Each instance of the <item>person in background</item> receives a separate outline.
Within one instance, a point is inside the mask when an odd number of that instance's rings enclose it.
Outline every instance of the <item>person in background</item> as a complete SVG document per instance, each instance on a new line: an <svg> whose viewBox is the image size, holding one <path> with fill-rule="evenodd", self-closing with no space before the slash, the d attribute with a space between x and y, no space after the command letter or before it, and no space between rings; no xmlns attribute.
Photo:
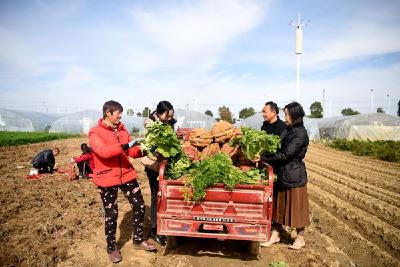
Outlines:
<svg viewBox="0 0 400 267"><path fill-rule="evenodd" d="M151 212L150 210L151 224L150 237L160 244L165 246L166 240L165 236L159 235L157 233L157 195L159 188L158 176L159 174L158 167L157 169L158 164L150 159L146 157L141 160L145 167L145 171L149 180L150 187L151 191ZM149 117L145 122L145 126L150 123L154 121L159 121L169 125L173 128L176 121L173 117L174 115L174 109L171 103L167 101L162 101L158 103L155 111L151 113ZM151 167L155 165L157 167Z"/></svg>
<svg viewBox="0 0 400 267"><path fill-rule="evenodd" d="M56 170L55 165L55 157L59 155L60 151L60 149L56 147L52 149L47 149L42 151L36 155L33 159L31 163L32 163L33 168L37 169L39 173L53 173L54 170Z"/></svg>
<svg viewBox="0 0 400 267"><path fill-rule="evenodd" d="M283 138L281 148L274 154L266 154L262 156L261 161L274 166L277 176L277 180L274 184L274 195L275 201L273 201L272 214L272 219L274 223L274 228L271 234L270 240L261 244L261 246L267 247L280 241L280 233L282 229L282 225L297 229L297 236L295 242L288 248L297 250L305 246L304 233L305 235L305 227L310 224L307 188L308 179L305 164L303 160L306 154L309 143L308 135L303 123L304 111L301 105L295 101L285 106L284 110L285 114L285 122L287 126L287 133Z"/></svg>
<svg viewBox="0 0 400 267"><path fill-rule="evenodd" d="M74 157L71 159L71 163L76 163L78 167L79 173L78 179L85 179L87 178L87 174L91 174L93 172L94 166L94 158L92 149L85 143L82 143L80 147L81 147L82 154L83 155Z"/></svg>
<svg viewBox="0 0 400 267"><path fill-rule="evenodd" d="M265 131L268 134L272 134L280 136L281 140L282 140L286 132L286 124L279 117L279 109L276 103L270 101L265 103L265 105L263 109L263 113L264 121L262 127L261 125L261 130Z"/></svg>
<svg viewBox="0 0 400 267"><path fill-rule="evenodd" d="M123 110L122 104L112 100L106 102L103 106L103 117L98 121L98 125L89 130L89 141L94 154L94 164L93 181L98 187L103 204L105 213L105 234L107 245L107 252L112 263L116 263L122 260L121 254L116 245L116 235L118 211L117 200L118 189L120 189L131 205L133 217L133 244L135 248L147 251L156 251L156 248L149 242L144 239L143 231L145 208L143 197L137 181L137 173L127 157L139 158L143 156L139 146L138 140L133 140L126 129L124 125L120 122Z"/></svg>

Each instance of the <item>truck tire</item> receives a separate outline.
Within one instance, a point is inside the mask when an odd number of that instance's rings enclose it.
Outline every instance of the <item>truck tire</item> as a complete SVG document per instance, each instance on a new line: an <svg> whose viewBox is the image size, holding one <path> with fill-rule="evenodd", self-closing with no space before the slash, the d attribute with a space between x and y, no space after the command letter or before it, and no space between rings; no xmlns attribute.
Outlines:
<svg viewBox="0 0 400 267"><path fill-rule="evenodd" d="M258 241L250 241L249 247L249 251L250 255L258 256L257 255L259 254L260 250L260 242Z"/></svg>
<svg viewBox="0 0 400 267"><path fill-rule="evenodd" d="M176 236L166 236L166 244L164 248L163 254L164 256L168 254L170 250L174 249L178 247L178 241Z"/></svg>

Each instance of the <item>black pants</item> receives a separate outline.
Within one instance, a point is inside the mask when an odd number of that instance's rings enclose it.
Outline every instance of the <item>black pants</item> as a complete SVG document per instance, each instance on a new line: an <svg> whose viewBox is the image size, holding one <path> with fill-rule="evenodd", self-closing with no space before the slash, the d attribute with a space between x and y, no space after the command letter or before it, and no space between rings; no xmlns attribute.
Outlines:
<svg viewBox="0 0 400 267"><path fill-rule="evenodd" d="M150 211L151 223L151 228L156 230L157 226L157 195L159 187L159 181L157 180L159 173L149 169L145 168L145 171L148 177L150 186L151 194L151 207Z"/></svg>
<svg viewBox="0 0 400 267"><path fill-rule="evenodd" d="M110 253L116 249L116 235L118 211L117 200L118 188L122 191L124 195L128 200L131 206L133 214L133 243L139 244L144 241L143 234L143 226L145 209L144 202L139 186L136 180L133 180L129 182L118 186L108 187L98 187L99 189L105 212L105 233L107 244L107 253Z"/></svg>
<svg viewBox="0 0 400 267"><path fill-rule="evenodd" d="M91 168L90 167L88 162L86 161L81 162L77 163L78 168L79 170L79 174L84 175L91 174L92 172Z"/></svg>
<svg viewBox="0 0 400 267"><path fill-rule="evenodd" d="M38 173L50 173L52 174L53 172L53 168L49 166L51 165L45 164L33 164L33 167L37 169L38 169Z"/></svg>

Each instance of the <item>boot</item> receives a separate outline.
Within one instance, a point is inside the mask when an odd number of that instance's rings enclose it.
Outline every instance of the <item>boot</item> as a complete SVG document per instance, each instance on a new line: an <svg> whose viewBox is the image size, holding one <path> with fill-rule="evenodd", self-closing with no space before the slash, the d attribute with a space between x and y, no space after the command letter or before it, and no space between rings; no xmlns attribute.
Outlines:
<svg viewBox="0 0 400 267"><path fill-rule="evenodd" d="M280 241L280 235L278 231L277 230L273 230L271 234L271 236L269 240L265 242L261 243L260 242L260 246L264 247L268 247L272 245L272 244L279 243Z"/></svg>
<svg viewBox="0 0 400 267"><path fill-rule="evenodd" d="M162 246L165 246L166 244L166 237L163 235L158 235L156 230L156 228L152 228L150 232L150 238L151 238Z"/></svg>

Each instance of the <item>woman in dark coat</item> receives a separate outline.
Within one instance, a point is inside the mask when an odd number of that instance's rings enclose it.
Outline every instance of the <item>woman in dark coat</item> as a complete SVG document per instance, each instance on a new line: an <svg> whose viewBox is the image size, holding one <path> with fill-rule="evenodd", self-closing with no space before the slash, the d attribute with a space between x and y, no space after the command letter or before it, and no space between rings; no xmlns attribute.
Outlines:
<svg viewBox="0 0 400 267"><path fill-rule="evenodd" d="M297 237L295 241L289 248L294 249L299 249L305 246L304 235L306 226L310 225L307 186L307 176L305 164L303 161L309 144L309 140L307 132L303 124L304 111L301 105L295 101L285 106L284 110L285 114L285 122L287 126L287 134L283 137L281 148L274 154L267 154L262 157L263 162L273 165L278 178L274 186L273 216L274 228L269 241L261 244L263 246L269 246L280 241L280 231L283 225L297 229Z"/></svg>
<svg viewBox="0 0 400 267"><path fill-rule="evenodd" d="M151 160L147 157L142 158L142 162L145 166L145 171L148 176L151 194L151 206L150 215L151 221L150 238L153 238L158 244L165 245L166 241L166 237L161 235L157 235L157 196L159 188L159 183L158 178L159 174L158 169L159 166L158 163ZM166 101L162 101L158 103L155 111L149 115L149 118L145 122L145 126L149 123L156 121L159 121L166 124L171 126L173 129L176 122L177 121L173 118L174 114L174 110L173 106L170 102ZM157 168L153 169L155 165Z"/></svg>

